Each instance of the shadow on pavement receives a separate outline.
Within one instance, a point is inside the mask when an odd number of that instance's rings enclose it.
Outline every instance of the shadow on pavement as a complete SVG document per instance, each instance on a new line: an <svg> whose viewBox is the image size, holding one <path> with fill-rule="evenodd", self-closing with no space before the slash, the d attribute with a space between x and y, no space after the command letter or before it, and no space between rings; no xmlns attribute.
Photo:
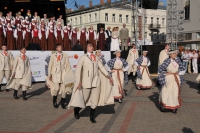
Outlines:
<svg viewBox="0 0 200 133"><path fill-rule="evenodd" d="M116 105L107 105L105 106L98 106L96 109L95 113L95 117L96 117L101 114L115 114L115 110L114 107ZM80 117L89 117L90 115L90 107L85 107L87 108L83 109L84 110L80 112Z"/></svg>
<svg viewBox="0 0 200 133"><path fill-rule="evenodd" d="M194 133L194 131L193 131L189 128L185 127L182 129L183 133Z"/></svg>
<svg viewBox="0 0 200 133"><path fill-rule="evenodd" d="M199 91L196 93L200 94L200 87L198 83L189 81L186 81L186 82L189 86L191 89L195 89Z"/></svg>
<svg viewBox="0 0 200 133"><path fill-rule="evenodd" d="M41 88L40 88L34 91L27 93L27 98L29 98L40 95L46 92L46 91L50 91L45 87Z"/></svg>
<svg viewBox="0 0 200 133"><path fill-rule="evenodd" d="M155 105L158 109L159 110L160 110L159 101L159 93L157 92L153 92L153 95L152 95L148 97Z"/></svg>

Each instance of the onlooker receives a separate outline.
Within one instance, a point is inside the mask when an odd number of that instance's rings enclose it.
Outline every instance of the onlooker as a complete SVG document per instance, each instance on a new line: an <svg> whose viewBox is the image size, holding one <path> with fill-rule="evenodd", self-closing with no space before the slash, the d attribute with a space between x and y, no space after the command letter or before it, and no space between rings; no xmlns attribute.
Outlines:
<svg viewBox="0 0 200 133"><path fill-rule="evenodd" d="M121 35L119 35L121 42L121 50L124 51L124 46L125 44L125 49L127 52L128 48L127 40L129 36L129 31L126 27L126 24L123 24L123 28L119 31L120 33L119 34Z"/></svg>
<svg viewBox="0 0 200 133"><path fill-rule="evenodd" d="M110 30L111 28L112 27L108 26L106 31L105 31L107 34L108 38L106 40L106 50L110 51L110 47L112 34L112 31Z"/></svg>
<svg viewBox="0 0 200 133"><path fill-rule="evenodd" d="M193 50L192 62L193 68L193 73L196 74L198 73L197 63L198 53L197 55L196 50Z"/></svg>

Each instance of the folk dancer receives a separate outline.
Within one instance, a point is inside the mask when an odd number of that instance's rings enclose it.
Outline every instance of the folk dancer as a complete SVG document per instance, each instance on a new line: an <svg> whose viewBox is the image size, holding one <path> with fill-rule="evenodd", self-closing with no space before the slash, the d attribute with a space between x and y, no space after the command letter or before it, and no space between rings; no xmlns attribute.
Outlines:
<svg viewBox="0 0 200 133"><path fill-rule="evenodd" d="M63 33L63 29L61 27L61 23L58 23L55 31L54 32L56 40L56 44L61 44L63 47L63 37L64 37Z"/></svg>
<svg viewBox="0 0 200 133"><path fill-rule="evenodd" d="M29 44L30 42L31 44L31 33L30 28L27 24L26 26L26 30L23 31L24 47L25 46L26 48Z"/></svg>
<svg viewBox="0 0 200 133"><path fill-rule="evenodd" d="M32 31L32 43L39 44L40 44L39 35L39 29L38 31L36 24L34 28Z"/></svg>
<svg viewBox="0 0 200 133"><path fill-rule="evenodd" d="M6 32L6 37L7 47L8 49L12 50L16 49L14 47L14 31L11 27L11 25L12 24L8 23L7 28L5 34Z"/></svg>
<svg viewBox="0 0 200 133"><path fill-rule="evenodd" d="M135 64L137 67L137 74L136 85L138 89L150 89L152 86L152 80L151 80L148 68L150 65L150 61L148 57L147 56L147 52L149 51L143 51L142 53L142 57L141 55L137 60L136 58Z"/></svg>
<svg viewBox="0 0 200 133"><path fill-rule="evenodd" d="M55 48L56 48L56 52L53 54L51 56L48 68L48 75L50 82L51 80L50 86L51 90L51 94L53 97L53 104L54 108L58 108L57 101L57 95L60 94L61 94L61 105L63 109L66 109L65 102L66 93L67 94L71 94L74 80L74 73L71 68L69 61L68 55L62 52L62 46L59 44L57 44Z"/></svg>
<svg viewBox="0 0 200 133"><path fill-rule="evenodd" d="M13 95L14 99L19 99L19 97L17 95L19 89L22 88L23 100L27 100L26 95L26 93L28 89L32 89L32 78L31 73L30 60L28 56L26 54L26 49L27 48L23 47L21 48L20 49L20 54L18 55L14 58L14 62L12 71L11 78L8 83L7 82L6 88L14 88L14 93Z"/></svg>
<svg viewBox="0 0 200 133"><path fill-rule="evenodd" d="M0 20L0 47L3 46L6 34L5 31L5 29L1 21L1 18Z"/></svg>
<svg viewBox="0 0 200 133"><path fill-rule="evenodd" d="M196 51L196 50L193 50L192 60L193 72L195 74L199 73L198 72L198 68L197 65L198 67L197 62L198 55Z"/></svg>
<svg viewBox="0 0 200 133"><path fill-rule="evenodd" d="M102 106L114 104L114 100L112 92L112 86L105 76L101 71L102 70L99 70L100 84L100 96L98 106ZM103 55L101 55L101 50L96 50L95 54L97 58L99 58L100 61L105 68L106 68L106 60L105 60Z"/></svg>
<svg viewBox="0 0 200 133"><path fill-rule="evenodd" d="M70 32L67 28L67 26L64 26L63 35L64 33L63 44L63 49L67 50L68 51L72 50L71 49L69 36L70 34Z"/></svg>
<svg viewBox="0 0 200 133"><path fill-rule="evenodd" d="M129 50L129 52L128 56L126 60L128 63L129 64L128 75L132 72L133 76L132 77L132 81L135 82L134 79L135 81L136 70L137 72L137 66L135 64L136 59L139 57L138 50L136 49L136 45L134 44L132 44L132 49Z"/></svg>
<svg viewBox="0 0 200 133"><path fill-rule="evenodd" d="M85 29L85 27L82 27L82 29L79 33L78 38L79 41L81 46L82 46L83 49L85 49L87 43L88 37L88 35Z"/></svg>
<svg viewBox="0 0 200 133"><path fill-rule="evenodd" d="M13 66L13 56L11 52L9 51L7 51L7 46L4 44L2 47L2 49L0 53L0 63L1 61L0 70L0 92L1 90L1 85L4 77L5 77L7 82L9 81L11 74L11 73ZM8 92L10 88L6 88L7 93Z"/></svg>
<svg viewBox="0 0 200 133"><path fill-rule="evenodd" d="M173 111L173 113L177 113L177 109L180 108L181 104L180 93L181 85L183 81L183 77L179 75L180 72L185 70L185 68L181 62L180 59L176 58L177 54L177 51L170 50L169 53L170 58L165 59L165 61L159 66L158 71L159 75L158 78L159 82L162 87L160 94L159 102L160 104L160 109L163 113L165 110L165 109L169 109Z"/></svg>
<svg viewBox="0 0 200 133"><path fill-rule="evenodd" d="M78 35L75 27L73 27L71 32L70 35L71 44L71 48L73 48L76 43L77 45L77 41Z"/></svg>
<svg viewBox="0 0 200 133"><path fill-rule="evenodd" d="M94 49L95 51L97 47L96 44L97 36L96 31L93 30L93 26L90 26L90 29L88 31L88 42L90 42L94 45Z"/></svg>
<svg viewBox="0 0 200 133"><path fill-rule="evenodd" d="M106 39L108 38L108 37L105 31L104 32L104 28L100 28L100 30L97 35L98 44L98 48L103 51L105 50Z"/></svg>
<svg viewBox="0 0 200 133"><path fill-rule="evenodd" d="M46 37L48 39L48 43L46 44L48 44L47 48L49 49L47 50L54 50L54 47L56 40L55 40L54 27L51 25L49 29L47 30Z"/></svg>
<svg viewBox="0 0 200 133"><path fill-rule="evenodd" d="M47 39L46 32L47 32L44 25L39 26L41 27L39 31L39 36L40 42L41 50L47 50Z"/></svg>
<svg viewBox="0 0 200 133"><path fill-rule="evenodd" d="M121 57L121 50L116 50L113 54L117 55L116 56L116 58L110 60L107 64L110 69L111 74L112 72L112 76L114 83L112 89L113 94L114 98L114 99L118 99L120 104L121 102L122 104L122 100L124 92L124 86L127 85L128 85L128 72L127 72L129 68L129 66L125 59L119 57Z"/></svg>
<svg viewBox="0 0 200 133"><path fill-rule="evenodd" d="M23 32L21 28L21 25L19 24L18 23L17 28L16 30L15 28L14 35L16 42L16 46L15 46L18 51L23 45L24 47L23 40Z"/></svg>
<svg viewBox="0 0 200 133"><path fill-rule="evenodd" d="M78 62L75 72L75 80L74 87L71 99L69 104L69 108L70 106L74 106L74 115L76 119L79 119L80 118L79 113L79 111L87 106L89 106L91 107L90 116L90 120L92 123L96 123L95 117L94 116L96 107L98 106L100 94L100 88L99 69L100 69L103 74L109 79L111 83L113 82L111 77L110 77L108 73L102 64L99 60L93 53L93 45L92 43L88 43L86 46L86 48L85 55L81 56Z"/></svg>

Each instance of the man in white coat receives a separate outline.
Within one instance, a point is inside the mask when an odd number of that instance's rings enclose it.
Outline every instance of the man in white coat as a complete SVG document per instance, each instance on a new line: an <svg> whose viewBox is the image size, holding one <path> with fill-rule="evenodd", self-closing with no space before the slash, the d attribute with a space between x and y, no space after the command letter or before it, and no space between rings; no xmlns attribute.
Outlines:
<svg viewBox="0 0 200 133"><path fill-rule="evenodd" d="M18 90L21 88L22 88L23 100L27 100L26 95L27 88L28 89L32 89L32 83L31 72L30 61L28 56L26 56L26 49L25 47L21 47L20 50L20 54L15 57L14 60L14 61L11 79L9 81L6 86L8 88L14 88L14 95L13 95L15 99L19 99L17 95Z"/></svg>
<svg viewBox="0 0 200 133"><path fill-rule="evenodd" d="M61 44L58 44L54 47L56 48L56 52L53 54L51 56L48 68L48 76L50 81L51 81L50 85L51 91L51 93L53 97L53 106L56 108L58 108L57 101L57 95L60 94L61 94L61 105L63 109L66 109L65 102L65 100L66 94L70 94L72 91L73 84L74 80L74 73L71 68L69 61L68 55L62 52L62 48Z"/></svg>
<svg viewBox="0 0 200 133"><path fill-rule="evenodd" d="M134 44L132 44L132 49L129 50L129 52L128 56L126 60L128 63L129 64L128 75L132 72L133 74L132 80L134 83L135 77L135 75L137 70L137 66L135 65L135 61L139 56L137 48L136 50L136 45Z"/></svg>
<svg viewBox="0 0 200 133"><path fill-rule="evenodd" d="M170 49L170 48L169 44L166 44L165 47L165 49L160 52L159 57L158 63L158 67L163 63L165 59L169 58L169 54L168 53Z"/></svg>
<svg viewBox="0 0 200 133"><path fill-rule="evenodd" d="M88 43L86 46L86 48L85 55L81 56L78 62L75 72L75 80L74 87L71 99L69 104L69 108L70 106L74 106L74 115L76 119L79 119L79 111L87 106L89 106L91 107L90 116L90 120L92 123L96 123L94 116L95 110L98 105L99 101L100 93L100 84L99 69L100 69L102 73L106 76L107 80L109 79L111 83L113 82L112 78L111 78L106 70L98 58L93 54L93 50L94 48L92 43Z"/></svg>
<svg viewBox="0 0 200 133"><path fill-rule="evenodd" d="M1 85L4 77L5 77L7 82L9 81L10 76L13 65L13 56L11 52L9 51L7 51L7 47L8 46L4 45L3 44L2 49L0 52L0 92L1 90ZM8 93L9 89L9 88L7 88L6 90Z"/></svg>

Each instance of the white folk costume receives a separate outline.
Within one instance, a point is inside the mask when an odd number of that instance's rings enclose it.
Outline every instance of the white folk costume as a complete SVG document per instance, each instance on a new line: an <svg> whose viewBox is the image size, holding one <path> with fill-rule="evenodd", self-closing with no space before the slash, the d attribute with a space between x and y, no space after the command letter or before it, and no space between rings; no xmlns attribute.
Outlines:
<svg viewBox="0 0 200 133"><path fill-rule="evenodd" d="M123 92L124 86L125 85L129 84L128 83L128 74L127 72L129 68L129 66L125 59L119 58L113 58L115 59L111 59L107 64L111 71L114 70L114 72L112 74L113 81L114 83L112 87L112 91L113 93L114 99L122 99L124 91Z"/></svg>
<svg viewBox="0 0 200 133"><path fill-rule="evenodd" d="M165 59L169 58L168 52L169 51L165 49L161 51L159 55L158 63L158 67L163 63Z"/></svg>
<svg viewBox="0 0 200 133"><path fill-rule="evenodd" d="M107 75L105 75L100 71L102 70L99 70L100 84L100 96L98 106L102 106L114 104L114 101L112 91L112 86L106 76ZM102 57L104 56L100 56L99 59L103 66L107 65L106 64L106 62L104 58Z"/></svg>
<svg viewBox="0 0 200 133"><path fill-rule="evenodd" d="M69 61L68 55L64 53L60 52L62 53L55 52L57 53L52 54L50 60L48 68L48 76L49 78L52 77L52 81L50 84L51 91L51 95L53 96L55 101L54 102L54 107L57 108L57 104L56 102L58 93L59 95L60 93L62 98L61 100L62 108L65 108L65 106L64 106L66 94L71 94L74 80L74 73L71 68Z"/></svg>
<svg viewBox="0 0 200 133"><path fill-rule="evenodd" d="M150 89L152 86L152 80L151 80L148 68L149 65L150 67L150 61L148 57L140 56L142 57L140 57L135 61L135 65L138 67L137 70L137 74L136 85L138 88L138 89L142 88L143 89Z"/></svg>
<svg viewBox="0 0 200 133"><path fill-rule="evenodd" d="M101 93L100 84L99 70L106 76L108 76L108 73L98 58L93 54L88 52L88 53L82 56L81 57L78 62L75 72L75 83L72 95L70 102L68 106L74 106L74 115L76 119L79 119L79 110L80 112L81 108L86 108L84 107L89 106L91 107L90 116L90 120L92 123L96 123L94 116L96 107L102 105L99 105L100 93ZM79 88L80 84L82 86Z"/></svg>
<svg viewBox="0 0 200 133"><path fill-rule="evenodd" d="M134 76L137 70L137 66L135 64L135 60L139 57L138 50L137 49L133 49L133 48L129 50L129 52L128 56L126 60L128 63L129 64L128 75L129 75L132 71Z"/></svg>
<svg viewBox="0 0 200 133"><path fill-rule="evenodd" d="M183 83L183 77L179 75L179 72L184 71L185 69L183 65L179 59L178 58L174 60L175 59L168 58L159 66L158 71L159 75L158 79L160 84L161 84L162 88L160 94L159 103L160 101L161 109L166 109L175 110L181 106L180 92L182 81Z"/></svg>
<svg viewBox="0 0 200 133"><path fill-rule="evenodd" d="M21 54L17 56L14 59L14 63L12 72L11 77L12 77L9 81L6 86L6 88L13 88L15 89L14 94L14 98L17 99L18 99L17 96L17 90L18 92L19 88L22 88L23 94L23 100L27 100L26 95L27 88L28 89L32 89L32 85L31 70L29 57L23 54Z"/></svg>
<svg viewBox="0 0 200 133"><path fill-rule="evenodd" d="M79 59L75 72L75 83L72 95L71 100L69 104L69 108L71 106L77 107L84 108L87 106L91 106L91 108L95 109L98 105L100 95L100 85L99 68L105 76L108 76L108 72L106 70L103 65L97 57L90 53L88 53L84 55ZM77 88L80 82L82 84L81 89L77 89Z"/></svg>
<svg viewBox="0 0 200 133"><path fill-rule="evenodd" d="M4 77L5 77L7 82L9 81L11 74L11 72L13 64L13 56L11 52L7 51L0 51L0 92L1 90L1 85ZM7 88L7 92L9 89L11 88Z"/></svg>

